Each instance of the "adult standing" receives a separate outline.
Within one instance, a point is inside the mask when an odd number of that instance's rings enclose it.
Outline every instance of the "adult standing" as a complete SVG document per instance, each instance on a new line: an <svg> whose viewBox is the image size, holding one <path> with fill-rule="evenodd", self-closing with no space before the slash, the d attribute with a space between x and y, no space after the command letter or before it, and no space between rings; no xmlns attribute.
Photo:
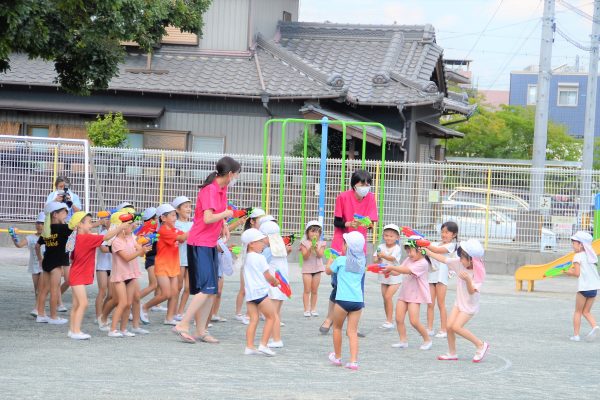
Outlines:
<svg viewBox="0 0 600 400"><path fill-rule="evenodd" d="M46 203L52 202L53 201L66 204L68 211L67 222L69 221L72 215L76 212L81 211L82 205L79 197L76 193L71 190L70 185L71 185L70 181L67 177L63 176L58 176L56 179L54 184L55 190L49 194L47 198Z"/></svg>
<svg viewBox="0 0 600 400"><path fill-rule="evenodd" d="M341 254L343 253L343 234L358 230L365 238L364 252L366 257L367 231L372 228L372 223L368 226L364 226L355 217L356 214L367 217L373 222L378 221L378 212L376 200L374 195L371 191L372 177L368 171L364 170L357 170L352 174L351 181L351 188L337 196L335 203L334 218L334 232L331 247L336 250ZM320 329L321 333L326 334L331 327L333 308L335 304L335 299L337 283L337 276L333 273L331 282L333 289L330 298L328 314Z"/></svg>
<svg viewBox="0 0 600 400"><path fill-rule="evenodd" d="M187 244L190 293L193 297L191 302L181 321L173 328L173 332L179 336L184 342L194 343L198 340L209 343L218 343L217 339L211 336L206 329L206 324L215 298L218 292L218 260L217 241L223 236L225 243L229 238L229 229L224 221L233 216L233 211L227 209L227 188L234 185L238 178L241 170L240 163L230 157L223 157L217 162L215 171L211 173L200 187L197 198L193 224L189 234ZM194 318L196 322L195 336L189 334L190 322Z"/></svg>

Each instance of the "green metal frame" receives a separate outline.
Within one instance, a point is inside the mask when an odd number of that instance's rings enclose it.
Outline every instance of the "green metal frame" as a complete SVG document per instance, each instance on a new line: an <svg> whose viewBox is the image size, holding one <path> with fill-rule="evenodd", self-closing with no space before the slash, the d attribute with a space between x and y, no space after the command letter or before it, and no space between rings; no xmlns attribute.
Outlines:
<svg viewBox="0 0 600 400"><path fill-rule="evenodd" d="M281 146L279 184L279 193L278 216L281 216L283 208L283 189L285 181L284 176L285 165L286 129L288 123L300 123L304 124L304 138L301 191L301 226L305 225L305 218L307 167L307 152L309 125L320 125L324 122L320 120L286 118L288 119L271 119L266 122L264 126L263 158L262 175L262 190L261 199L262 207L266 208L267 165L268 159L269 127L275 123L281 123ZM328 125L342 125L342 162L341 173L340 192L345 191L346 157L346 148L347 126L360 126L363 128L362 157L361 163L363 170L365 167L366 140L367 134L366 130L367 126L371 126L379 128L382 132L381 155L381 175L379 181L379 188L378 209L379 219L383 220L384 189L385 173L386 139L386 128L382 124L375 122L341 121L336 120L329 120ZM378 223L378 237L382 237L383 223Z"/></svg>

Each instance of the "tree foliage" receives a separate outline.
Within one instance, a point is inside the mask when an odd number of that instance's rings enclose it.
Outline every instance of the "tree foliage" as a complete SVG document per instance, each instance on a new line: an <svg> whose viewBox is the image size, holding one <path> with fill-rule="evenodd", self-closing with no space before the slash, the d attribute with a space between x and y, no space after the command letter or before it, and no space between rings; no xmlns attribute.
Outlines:
<svg viewBox="0 0 600 400"><path fill-rule="evenodd" d="M88 135L94 146L103 147L125 147L127 139L127 133L129 133L126 120L123 117L122 113L110 113L104 115L104 118L98 115L95 121L86 123Z"/></svg>
<svg viewBox="0 0 600 400"><path fill-rule="evenodd" d="M448 142L448 155L466 157L498 158L513 159L531 159L533 151L534 123L535 113L534 107L509 106L503 105L499 111L492 111L485 108L480 108L477 114L467 121L456 125L455 129L465 134L464 139L454 139ZM548 160L558 160L571 161L580 160L582 148L581 142L568 134L565 126L549 122L548 127L546 156Z"/></svg>
<svg viewBox="0 0 600 400"><path fill-rule="evenodd" d="M74 94L87 95L92 90L107 88L111 78L117 75L119 63L124 57L123 41L136 41L142 50L149 52L159 43L168 25L178 26L184 32L200 34L203 23L202 16L210 4L210 0L103 0L99 1L77 0L17 0L0 4L0 73L10 69L10 55L17 52L26 53L29 57L54 61L57 74L57 82L67 91Z"/></svg>
<svg viewBox="0 0 600 400"><path fill-rule="evenodd" d="M321 154L321 135L314 134L309 132L307 136L307 158L320 158ZM297 157L303 157L304 141L304 135L301 135L294 141L292 149L289 153L290 156ZM327 151L327 155L329 158L330 154L329 148Z"/></svg>

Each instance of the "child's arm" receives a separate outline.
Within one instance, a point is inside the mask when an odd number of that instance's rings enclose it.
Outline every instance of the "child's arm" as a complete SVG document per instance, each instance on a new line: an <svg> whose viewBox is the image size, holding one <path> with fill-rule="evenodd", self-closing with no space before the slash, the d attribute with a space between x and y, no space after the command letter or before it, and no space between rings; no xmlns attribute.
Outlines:
<svg viewBox="0 0 600 400"><path fill-rule="evenodd" d="M136 250L130 253L123 250L116 252L117 256L121 257L124 261L128 262L133 260L140 256L144 255L152 249L151 245L145 245L143 246L136 246Z"/></svg>
<svg viewBox="0 0 600 400"><path fill-rule="evenodd" d="M131 222L126 222L128 223L123 223L111 230L107 231L103 238L103 241L107 241L111 239L121 232L126 228L127 224L131 224Z"/></svg>
<svg viewBox="0 0 600 400"><path fill-rule="evenodd" d="M42 265L42 260L43 258L41 252L41 245L38 243L36 243L35 248L35 252L37 257L39 261L40 269Z"/></svg>
<svg viewBox="0 0 600 400"><path fill-rule="evenodd" d="M571 268L570 268L564 273L570 276L579 277L580 273L580 263L578 262L573 262Z"/></svg>
<svg viewBox="0 0 600 400"><path fill-rule="evenodd" d="M449 252L447 248L443 246L437 246L432 245L428 246L428 248L431 252L439 254L448 254Z"/></svg>
<svg viewBox="0 0 600 400"><path fill-rule="evenodd" d="M464 280L466 282L467 286L468 294L473 295L477 290L474 286L473 280L471 278L467 271L462 270L458 275L460 279Z"/></svg>
<svg viewBox="0 0 600 400"><path fill-rule="evenodd" d="M185 242L187 240L189 233L190 232L184 232L176 237L176 240L181 243Z"/></svg>
<svg viewBox="0 0 600 400"><path fill-rule="evenodd" d="M27 246L28 244L27 238L22 238L22 239L18 241L19 242L13 240L13 244L18 248L22 248Z"/></svg>
<svg viewBox="0 0 600 400"><path fill-rule="evenodd" d="M105 245L101 245L100 247L100 251L103 253L110 253L110 251L109 247Z"/></svg>
<svg viewBox="0 0 600 400"><path fill-rule="evenodd" d="M326 245L317 245L315 249L316 256L319 258L323 258L324 256L325 248L326 250Z"/></svg>
<svg viewBox="0 0 600 400"><path fill-rule="evenodd" d="M434 259L444 264L447 264L447 257L441 254L439 254L429 249L434 246L430 246L426 248L425 247L426 255L428 256L432 259ZM446 251L447 254L447 249L444 248Z"/></svg>
<svg viewBox="0 0 600 400"><path fill-rule="evenodd" d="M381 272L385 274L389 274L397 276L397 275L404 274L411 274L412 272L408 266L400 265L388 265L383 268Z"/></svg>
<svg viewBox="0 0 600 400"><path fill-rule="evenodd" d="M204 211L203 219L205 224L210 224L215 223L221 220L233 217L233 210L227 209L224 211L220 213L214 213L214 209L208 209Z"/></svg>
<svg viewBox="0 0 600 400"><path fill-rule="evenodd" d="M229 229L230 231L234 231L236 229L241 225L245 224L246 220L247 220L247 216L244 216L228 224L229 225Z"/></svg>
<svg viewBox="0 0 600 400"><path fill-rule="evenodd" d="M270 285L274 286L278 286L279 284L279 280L277 280L273 275L272 276L268 270L263 273L265 278Z"/></svg>
<svg viewBox="0 0 600 400"><path fill-rule="evenodd" d="M333 273L332 269L331 268L332 263L333 265L334 259L332 256L331 258L329 258L327 262L325 267L325 271L327 275L332 275Z"/></svg>
<svg viewBox="0 0 600 400"><path fill-rule="evenodd" d="M310 255L312 248L308 248L302 244L300 244L300 251L304 259L306 259L311 256Z"/></svg>

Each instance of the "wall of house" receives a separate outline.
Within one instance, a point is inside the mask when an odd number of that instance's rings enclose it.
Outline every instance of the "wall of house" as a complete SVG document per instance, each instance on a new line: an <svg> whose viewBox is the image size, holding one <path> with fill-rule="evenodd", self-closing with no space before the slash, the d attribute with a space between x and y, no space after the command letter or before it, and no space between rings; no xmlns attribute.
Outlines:
<svg viewBox="0 0 600 400"><path fill-rule="evenodd" d="M202 29L202 35L199 42L199 48L206 50L227 50L244 51L248 49L248 32L249 4L250 0L213 0L208 10L204 15L204 25Z"/></svg>
<svg viewBox="0 0 600 400"><path fill-rule="evenodd" d="M253 8L252 18L253 24L253 34L260 32L264 37L269 39L273 37L277 30L278 21L282 20L284 11L291 13L292 21L298 21L299 7L299 0L250 0Z"/></svg>

